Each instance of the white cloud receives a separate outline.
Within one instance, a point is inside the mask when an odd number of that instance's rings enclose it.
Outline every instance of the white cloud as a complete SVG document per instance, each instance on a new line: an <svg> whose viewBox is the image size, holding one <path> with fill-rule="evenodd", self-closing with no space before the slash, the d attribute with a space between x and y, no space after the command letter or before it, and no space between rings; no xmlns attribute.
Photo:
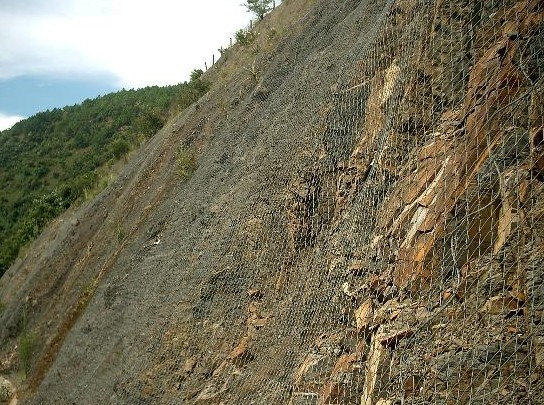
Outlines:
<svg viewBox="0 0 544 405"><path fill-rule="evenodd" d="M16 115L10 115L4 114L0 112L0 131L11 128L13 125L23 119L24 119L24 117Z"/></svg>
<svg viewBox="0 0 544 405"><path fill-rule="evenodd" d="M210 63L212 54L222 45L226 45L236 29L242 28L251 18L239 0L93 0L34 0L23 8L8 0L6 7L0 6L0 80L27 74L78 76L109 74L119 78L119 86L136 87L154 84L173 84L187 79L191 69L203 68L205 60Z"/></svg>

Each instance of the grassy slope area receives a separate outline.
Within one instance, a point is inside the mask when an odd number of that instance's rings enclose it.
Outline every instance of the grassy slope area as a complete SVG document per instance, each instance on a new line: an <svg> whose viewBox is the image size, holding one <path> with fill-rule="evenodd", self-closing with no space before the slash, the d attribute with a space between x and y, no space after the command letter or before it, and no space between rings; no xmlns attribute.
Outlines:
<svg viewBox="0 0 544 405"><path fill-rule="evenodd" d="M68 107L39 113L18 123L12 128L0 133L0 276L6 271L24 245L35 238L47 223L74 203L85 199L87 194L106 185L108 171L112 164L150 137L164 125L170 115L187 107L207 91L208 85L199 79L201 72L195 71L189 82L174 86L162 87L155 86L137 90L124 90Z"/></svg>

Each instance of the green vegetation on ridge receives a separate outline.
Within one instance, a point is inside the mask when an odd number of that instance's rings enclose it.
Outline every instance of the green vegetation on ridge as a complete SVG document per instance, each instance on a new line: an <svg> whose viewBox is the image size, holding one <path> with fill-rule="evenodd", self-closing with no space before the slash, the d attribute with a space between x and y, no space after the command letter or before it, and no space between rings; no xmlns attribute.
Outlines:
<svg viewBox="0 0 544 405"><path fill-rule="evenodd" d="M247 0L244 5L247 9L249 11L255 14L259 19L259 20L263 20L265 14L273 8L272 3L273 5L273 0Z"/></svg>
<svg viewBox="0 0 544 405"><path fill-rule="evenodd" d="M173 113L183 110L203 95L210 86L200 79L202 71L194 70L189 82L173 86L161 87L154 86L136 90L123 90L72 106L39 113L18 123L10 129L0 133L0 276L5 272L25 244L37 237L46 224L76 202L84 199L87 193L99 187L101 178L107 174L108 167L155 134Z"/></svg>

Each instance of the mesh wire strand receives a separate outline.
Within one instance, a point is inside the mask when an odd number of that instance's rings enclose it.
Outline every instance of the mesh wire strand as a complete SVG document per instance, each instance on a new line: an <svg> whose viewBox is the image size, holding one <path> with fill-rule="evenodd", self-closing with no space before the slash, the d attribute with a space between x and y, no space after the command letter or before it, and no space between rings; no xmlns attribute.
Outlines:
<svg viewBox="0 0 544 405"><path fill-rule="evenodd" d="M286 39L280 67L260 59L262 71L271 66L263 85L282 87L284 77L276 78L274 72L304 80L302 65L326 54L360 23L361 31L339 62L343 68L331 71L333 87L317 105L321 109L301 128L273 122L286 132L283 138L261 126L264 146L284 149L297 131L303 141L292 144L292 157L303 156L248 196L249 209L234 220L232 239L249 238L227 247L209 274L186 280L198 293L191 296L189 317L174 304L165 310L161 328L149 337L150 348L137 367L127 366L126 389L116 393L116 400L133 403L378 404L427 404L542 403L540 367L535 343L541 330L536 315L541 309L536 286L523 273L530 267L540 274L541 254L536 211L543 199L540 191L521 205L519 184L536 183L540 168L531 168L530 123L530 96L539 90L533 77L521 83L503 83L512 74L518 74L524 58L537 66L535 75L542 76L541 54L522 54L524 46L541 31L505 32L506 23L522 24L530 13L542 14L542 6L522 7L514 1L405 1L359 2L342 0L333 5L318 1L299 24L306 28L317 23L314 34L322 40ZM482 55L502 43L520 48L509 66L493 65ZM420 261L409 263L408 276L396 274L418 239L427 235L435 239ZM415 199L401 197L415 185L406 179L418 174L426 179L417 191L420 199L394 231L390 226ZM426 209L440 212L431 228L406 236ZM296 103L301 93L289 91L284 99L273 95L275 105ZM175 283L165 290L173 304L186 293L186 288L175 288ZM259 114L259 100L252 99L243 107L255 109L255 119L275 120ZM368 320L356 318L364 303L374 308ZM425 159L417 158L423 148L443 143ZM467 127L471 114L482 114L476 130ZM470 85L478 86L480 100L469 99ZM277 188L271 211L261 208ZM267 230L249 239L252 224ZM510 93L498 100L492 92L510 89ZM421 201L425 190L434 194L434 200ZM172 254L173 272L181 265ZM445 113L453 116L449 129ZM441 177L446 169L455 177Z"/></svg>

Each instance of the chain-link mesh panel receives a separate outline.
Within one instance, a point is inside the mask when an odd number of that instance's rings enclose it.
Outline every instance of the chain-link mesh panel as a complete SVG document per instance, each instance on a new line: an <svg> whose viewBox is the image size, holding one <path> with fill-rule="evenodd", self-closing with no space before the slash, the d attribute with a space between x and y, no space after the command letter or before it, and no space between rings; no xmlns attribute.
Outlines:
<svg viewBox="0 0 544 405"><path fill-rule="evenodd" d="M256 43L227 50L208 75L215 83L207 96L166 130L146 174L164 182L154 199L146 200L145 217L133 225L126 242L100 270L92 298L72 328L30 402L164 404L544 404L544 241L544 3L534 0L441 0L319 1L288 0L256 26ZM198 169L184 182L176 178L171 150L176 141L195 153ZM149 187L135 187L132 194L150 195ZM124 209L124 218L128 222L132 211Z"/></svg>

